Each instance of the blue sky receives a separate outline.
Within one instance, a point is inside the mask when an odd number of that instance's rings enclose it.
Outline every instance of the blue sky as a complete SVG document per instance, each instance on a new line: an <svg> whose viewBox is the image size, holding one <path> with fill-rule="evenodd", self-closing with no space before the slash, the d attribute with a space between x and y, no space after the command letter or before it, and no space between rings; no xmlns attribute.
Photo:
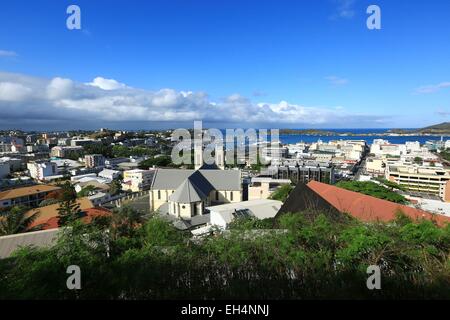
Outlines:
<svg viewBox="0 0 450 320"><path fill-rule="evenodd" d="M115 0L30 1L14 0L0 4L0 127L56 128L91 127L172 127L182 121L200 119L217 126L257 126L311 128L354 128L419 127L450 120L450 0L391 0L387 1L337 0L270 1L266 0L193 0L129 1ZM66 9L71 3L81 7L82 30L67 30L66 25ZM381 7L382 30L368 30L366 26L366 9L372 3Z"/></svg>

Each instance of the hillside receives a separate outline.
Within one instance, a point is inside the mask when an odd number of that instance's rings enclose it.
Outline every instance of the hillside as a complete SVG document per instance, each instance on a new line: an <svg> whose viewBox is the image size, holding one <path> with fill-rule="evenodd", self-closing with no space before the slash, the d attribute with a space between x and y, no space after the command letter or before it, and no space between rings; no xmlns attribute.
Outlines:
<svg viewBox="0 0 450 320"><path fill-rule="evenodd" d="M450 122L444 122L442 123L426 127L419 129L408 130L406 129L399 129L389 130L388 132L398 133L403 134L410 134L414 133L421 134L433 134L437 135L444 134L450 134Z"/></svg>
<svg viewBox="0 0 450 320"><path fill-rule="evenodd" d="M443 123L435 125L434 125L420 129L419 131L423 133L450 133L450 122L443 122Z"/></svg>

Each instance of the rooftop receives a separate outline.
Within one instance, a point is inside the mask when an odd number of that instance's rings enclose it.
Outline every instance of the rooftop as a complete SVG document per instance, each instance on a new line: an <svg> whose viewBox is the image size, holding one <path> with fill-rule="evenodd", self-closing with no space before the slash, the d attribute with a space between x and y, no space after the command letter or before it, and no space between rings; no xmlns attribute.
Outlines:
<svg viewBox="0 0 450 320"><path fill-rule="evenodd" d="M388 222L396 218L397 213L401 212L415 221L422 219L432 220L442 227L446 223L450 223L450 218L443 215L434 214L418 209L388 201L380 199L327 184L314 181L310 181L306 186L312 190L341 213L347 213L356 218L365 222L380 221Z"/></svg>
<svg viewBox="0 0 450 320"><path fill-rule="evenodd" d="M33 186L23 187L0 192L0 200L12 199L27 196L38 194L44 192L49 192L57 190L61 189L60 188L60 187L49 185L35 185Z"/></svg>

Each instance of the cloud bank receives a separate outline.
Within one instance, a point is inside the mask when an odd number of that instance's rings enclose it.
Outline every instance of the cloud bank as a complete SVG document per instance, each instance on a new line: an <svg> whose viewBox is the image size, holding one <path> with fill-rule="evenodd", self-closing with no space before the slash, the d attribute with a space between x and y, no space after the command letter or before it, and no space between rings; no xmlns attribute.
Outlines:
<svg viewBox="0 0 450 320"><path fill-rule="evenodd" d="M281 101L277 103L253 102L249 99L238 94L231 95L218 101L212 101L205 92L177 91L169 88L152 91L130 87L116 80L98 77L87 83L82 83L59 77L47 79L12 73L0 72L0 117L4 126L5 122L14 120L19 123L25 123L35 121L70 121L73 125L85 121L112 122L140 121L155 122L191 122L195 120L224 123L266 124L308 126L324 126L344 122L349 125L353 123L360 125L371 125L385 121L383 117L347 112L343 107L312 107Z"/></svg>

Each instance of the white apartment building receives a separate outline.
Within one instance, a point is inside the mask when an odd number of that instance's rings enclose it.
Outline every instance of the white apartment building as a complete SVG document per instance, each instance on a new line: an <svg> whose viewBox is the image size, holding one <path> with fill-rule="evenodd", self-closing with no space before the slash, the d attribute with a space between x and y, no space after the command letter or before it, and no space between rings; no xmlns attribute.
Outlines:
<svg viewBox="0 0 450 320"><path fill-rule="evenodd" d="M27 163L27 168L31 177L37 180L43 181L44 179L48 177L57 175L58 172L56 163L48 161L36 161L38 162L33 162Z"/></svg>
<svg viewBox="0 0 450 320"><path fill-rule="evenodd" d="M389 155L394 156L398 156L398 157L404 154L407 154L407 148L405 144L392 144L390 143L386 140L379 139L375 139L373 144L372 144L370 149L370 153L375 155L376 156Z"/></svg>
<svg viewBox="0 0 450 320"><path fill-rule="evenodd" d="M123 177L122 190L127 191L137 192L149 189L151 185L153 177L155 170L149 170L136 169L132 170L128 170L123 172Z"/></svg>

